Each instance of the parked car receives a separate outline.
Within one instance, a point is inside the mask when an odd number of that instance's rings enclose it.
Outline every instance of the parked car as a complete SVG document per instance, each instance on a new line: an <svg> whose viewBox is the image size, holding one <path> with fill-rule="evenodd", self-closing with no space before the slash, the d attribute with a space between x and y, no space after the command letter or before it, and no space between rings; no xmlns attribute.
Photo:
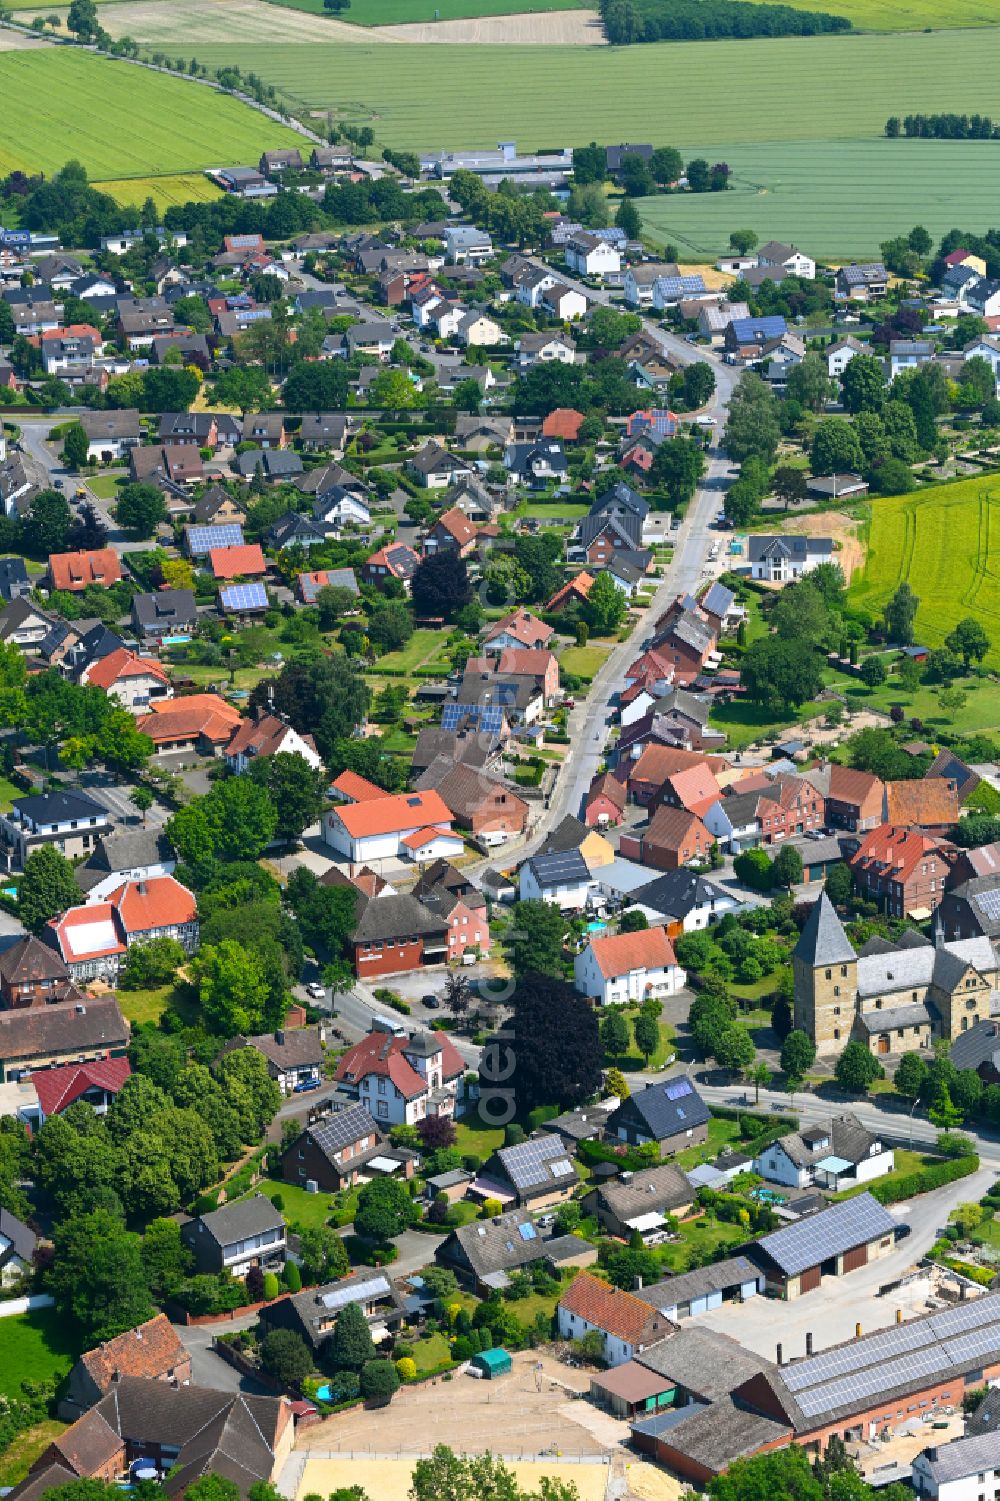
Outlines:
<svg viewBox="0 0 1000 1501"><path fill-rule="evenodd" d="M429 1009L438 1009L441 1004L440 998L436 995L432 994L427 994L422 997L422 1003Z"/></svg>
<svg viewBox="0 0 1000 1501"><path fill-rule="evenodd" d="M293 1092L298 1093L314 1091L320 1087L322 1080L318 1077L313 1077L308 1079L301 1081L293 1086Z"/></svg>
<svg viewBox="0 0 1000 1501"><path fill-rule="evenodd" d="M326 999L326 988L317 982L311 982L305 986L307 994L313 999L322 1000Z"/></svg>

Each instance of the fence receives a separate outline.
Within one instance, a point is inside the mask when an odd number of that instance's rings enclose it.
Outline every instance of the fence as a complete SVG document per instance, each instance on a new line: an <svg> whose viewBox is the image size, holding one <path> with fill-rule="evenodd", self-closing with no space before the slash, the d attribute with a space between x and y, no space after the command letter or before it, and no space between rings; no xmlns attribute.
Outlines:
<svg viewBox="0 0 1000 1501"><path fill-rule="evenodd" d="M37 1310L50 1308L54 1306L54 1300L52 1296L47 1294L36 1294L30 1296L12 1299L0 1302L0 1318L8 1317Z"/></svg>

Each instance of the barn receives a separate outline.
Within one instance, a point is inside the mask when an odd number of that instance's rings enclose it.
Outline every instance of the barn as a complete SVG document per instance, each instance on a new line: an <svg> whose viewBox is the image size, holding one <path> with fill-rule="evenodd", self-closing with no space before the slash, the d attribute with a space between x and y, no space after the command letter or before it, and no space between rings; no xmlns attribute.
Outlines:
<svg viewBox="0 0 1000 1501"><path fill-rule="evenodd" d="M894 1244L897 1223L870 1193L864 1193L780 1229L743 1248L744 1253L763 1271L766 1292L789 1300L820 1287L823 1275L842 1276L888 1253Z"/></svg>

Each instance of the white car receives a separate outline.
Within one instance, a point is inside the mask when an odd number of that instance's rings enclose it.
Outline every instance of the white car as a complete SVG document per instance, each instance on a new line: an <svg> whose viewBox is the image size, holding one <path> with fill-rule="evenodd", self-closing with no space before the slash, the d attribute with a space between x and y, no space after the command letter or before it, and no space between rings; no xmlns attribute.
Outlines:
<svg viewBox="0 0 1000 1501"><path fill-rule="evenodd" d="M311 982L305 986L307 995L314 999L321 1000L326 999L326 991L325 987L317 982Z"/></svg>

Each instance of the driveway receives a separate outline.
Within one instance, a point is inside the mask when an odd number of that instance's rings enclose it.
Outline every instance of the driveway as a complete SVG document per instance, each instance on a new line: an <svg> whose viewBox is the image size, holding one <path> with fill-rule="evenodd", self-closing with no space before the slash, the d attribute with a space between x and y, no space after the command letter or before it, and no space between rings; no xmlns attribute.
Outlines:
<svg viewBox="0 0 1000 1501"><path fill-rule="evenodd" d="M213 1325L199 1326L174 1325L176 1332L192 1358L192 1384L232 1393L243 1392L248 1394L273 1396L275 1391L250 1377L244 1376L217 1355L212 1348L212 1340L216 1333L237 1331L253 1327L259 1320L255 1313Z"/></svg>

